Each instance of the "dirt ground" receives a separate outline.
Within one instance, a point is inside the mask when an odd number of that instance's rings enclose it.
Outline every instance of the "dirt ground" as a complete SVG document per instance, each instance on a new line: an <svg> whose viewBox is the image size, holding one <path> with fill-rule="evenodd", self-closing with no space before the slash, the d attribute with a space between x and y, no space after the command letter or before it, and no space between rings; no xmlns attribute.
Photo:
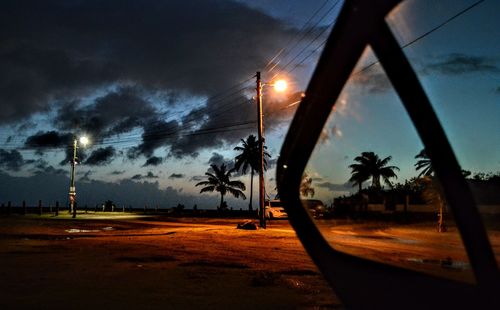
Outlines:
<svg viewBox="0 0 500 310"><path fill-rule="evenodd" d="M139 308L156 309L296 309L339 308L341 304L315 267L286 221L270 225L270 229L253 231L237 230L235 225L242 220L215 220L201 219L179 220L167 222L146 218L114 218L81 216L75 220L59 218L32 216L15 216L0 218L0 309L135 309Z"/></svg>
<svg viewBox="0 0 500 310"><path fill-rule="evenodd" d="M0 309L130 309L140 308L157 309L332 309L343 308L341 303L327 284L303 248L287 221L273 221L266 230L249 231L235 229L241 219L175 219L99 213L79 216L76 220L64 215L58 217L37 215L0 217ZM468 282L474 281L459 235L453 227L445 234L436 233L431 225L385 225L344 221L318 221L325 236L336 248L346 252L376 260ZM500 232L492 231L490 235L496 255L500 260Z"/></svg>

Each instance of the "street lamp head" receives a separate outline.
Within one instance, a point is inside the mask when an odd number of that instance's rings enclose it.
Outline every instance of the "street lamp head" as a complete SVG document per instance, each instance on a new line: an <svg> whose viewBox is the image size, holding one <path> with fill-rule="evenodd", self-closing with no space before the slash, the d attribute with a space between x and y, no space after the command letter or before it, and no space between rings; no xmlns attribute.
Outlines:
<svg viewBox="0 0 500 310"><path fill-rule="evenodd" d="M284 80L278 80L273 83L274 89L278 92L284 92L287 88L287 82Z"/></svg>
<svg viewBox="0 0 500 310"><path fill-rule="evenodd" d="M84 146L88 144L89 143L89 139L85 136L81 136L83 137L80 137L80 143Z"/></svg>

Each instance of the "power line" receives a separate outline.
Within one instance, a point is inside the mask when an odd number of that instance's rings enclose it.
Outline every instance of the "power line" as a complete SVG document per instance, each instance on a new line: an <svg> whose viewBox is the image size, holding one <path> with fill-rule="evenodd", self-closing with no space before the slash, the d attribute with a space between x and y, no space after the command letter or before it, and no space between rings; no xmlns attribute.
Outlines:
<svg viewBox="0 0 500 310"><path fill-rule="evenodd" d="M301 54L305 51L321 36L334 24L337 19L335 18L329 25L324 27L324 29L317 34L308 44L301 49L299 53L298 53L282 67L280 71L286 71L286 68L292 64ZM308 34L319 25L320 22L339 4L340 0L337 0L329 9L326 13L324 13L322 17L314 26L315 27L311 27L307 33Z"/></svg>
<svg viewBox="0 0 500 310"><path fill-rule="evenodd" d="M233 128L248 125L255 125L256 121L254 120L247 120L220 126L206 128L196 131L178 135L179 131L175 132L166 132L162 134L156 134L149 137L153 141L165 140L171 137L179 138L178 137L194 136L206 134L217 133L227 131L233 131L238 130L251 129L255 126L249 127ZM59 150L64 149L72 147L68 145L62 145L60 146L34 146L26 147L18 149L20 151L40 151ZM110 143L106 143L96 144L97 145L113 145L130 142L136 142L135 138L130 140L123 140L119 142Z"/></svg>
<svg viewBox="0 0 500 310"><path fill-rule="evenodd" d="M399 49L403 49L417 42L438 30L447 24L465 13L469 11L480 4L486 0L479 0L455 14L433 28L403 45L399 47L401 48ZM367 70L374 65L379 63L379 61L374 61L353 74L354 75L359 74Z"/></svg>
<svg viewBox="0 0 500 310"><path fill-rule="evenodd" d="M267 69L273 62L276 58L277 59L284 51L285 53L283 57L286 57L289 53L296 45L296 43L291 49L286 47L287 46L291 44L300 34L303 34L309 24L330 0L325 0L323 3L313 14L304 24L301 28L296 34L295 36L291 37L285 45L285 47L281 49L280 50L268 63L264 69ZM267 71L270 72L274 69L277 64L276 65L275 65ZM303 36L296 42L300 42L300 40L305 36Z"/></svg>

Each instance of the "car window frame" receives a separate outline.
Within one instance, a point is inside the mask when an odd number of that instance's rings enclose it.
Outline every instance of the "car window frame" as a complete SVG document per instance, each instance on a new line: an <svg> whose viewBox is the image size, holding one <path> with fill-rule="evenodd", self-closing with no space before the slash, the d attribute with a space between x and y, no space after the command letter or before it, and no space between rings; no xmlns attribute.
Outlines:
<svg viewBox="0 0 500 310"><path fill-rule="evenodd" d="M499 272L492 248L472 194L461 172L460 167L444 131L418 78L391 31L385 18L402 0L346 0L315 69L304 96L299 105L283 144L277 166L277 181L279 194L288 214L290 222L306 250L344 303L352 307L366 307L374 304L391 308L401 307L472 306L484 305L489 307L500 304L496 296L500 287ZM435 170L435 174L443 186L444 194L454 216L476 279L476 285L458 282L372 261L342 253L331 246L323 237L300 199L299 188L303 173L329 115L366 46L371 46L410 117L423 143ZM370 289L359 289L361 284Z"/></svg>

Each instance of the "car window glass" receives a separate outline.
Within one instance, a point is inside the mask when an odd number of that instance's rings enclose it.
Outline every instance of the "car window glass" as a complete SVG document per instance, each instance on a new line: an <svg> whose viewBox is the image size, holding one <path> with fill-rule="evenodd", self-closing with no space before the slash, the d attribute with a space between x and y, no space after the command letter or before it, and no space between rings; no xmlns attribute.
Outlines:
<svg viewBox="0 0 500 310"><path fill-rule="evenodd" d="M498 246L500 223L500 74L500 23L498 17L498 1L458 1L454 0L434 1L405 1L388 16L387 20L422 83L447 135L473 194L484 222L498 262L500 263L500 253Z"/></svg>
<svg viewBox="0 0 500 310"><path fill-rule="evenodd" d="M434 177L421 174L425 167L417 169L416 163L425 158L418 157L423 148L421 141L403 106L370 48L367 47L335 105L325 126L304 173L300 190L304 205L310 212L323 235L335 249L361 257L460 281L475 282L461 239L443 195L438 181Z"/></svg>

